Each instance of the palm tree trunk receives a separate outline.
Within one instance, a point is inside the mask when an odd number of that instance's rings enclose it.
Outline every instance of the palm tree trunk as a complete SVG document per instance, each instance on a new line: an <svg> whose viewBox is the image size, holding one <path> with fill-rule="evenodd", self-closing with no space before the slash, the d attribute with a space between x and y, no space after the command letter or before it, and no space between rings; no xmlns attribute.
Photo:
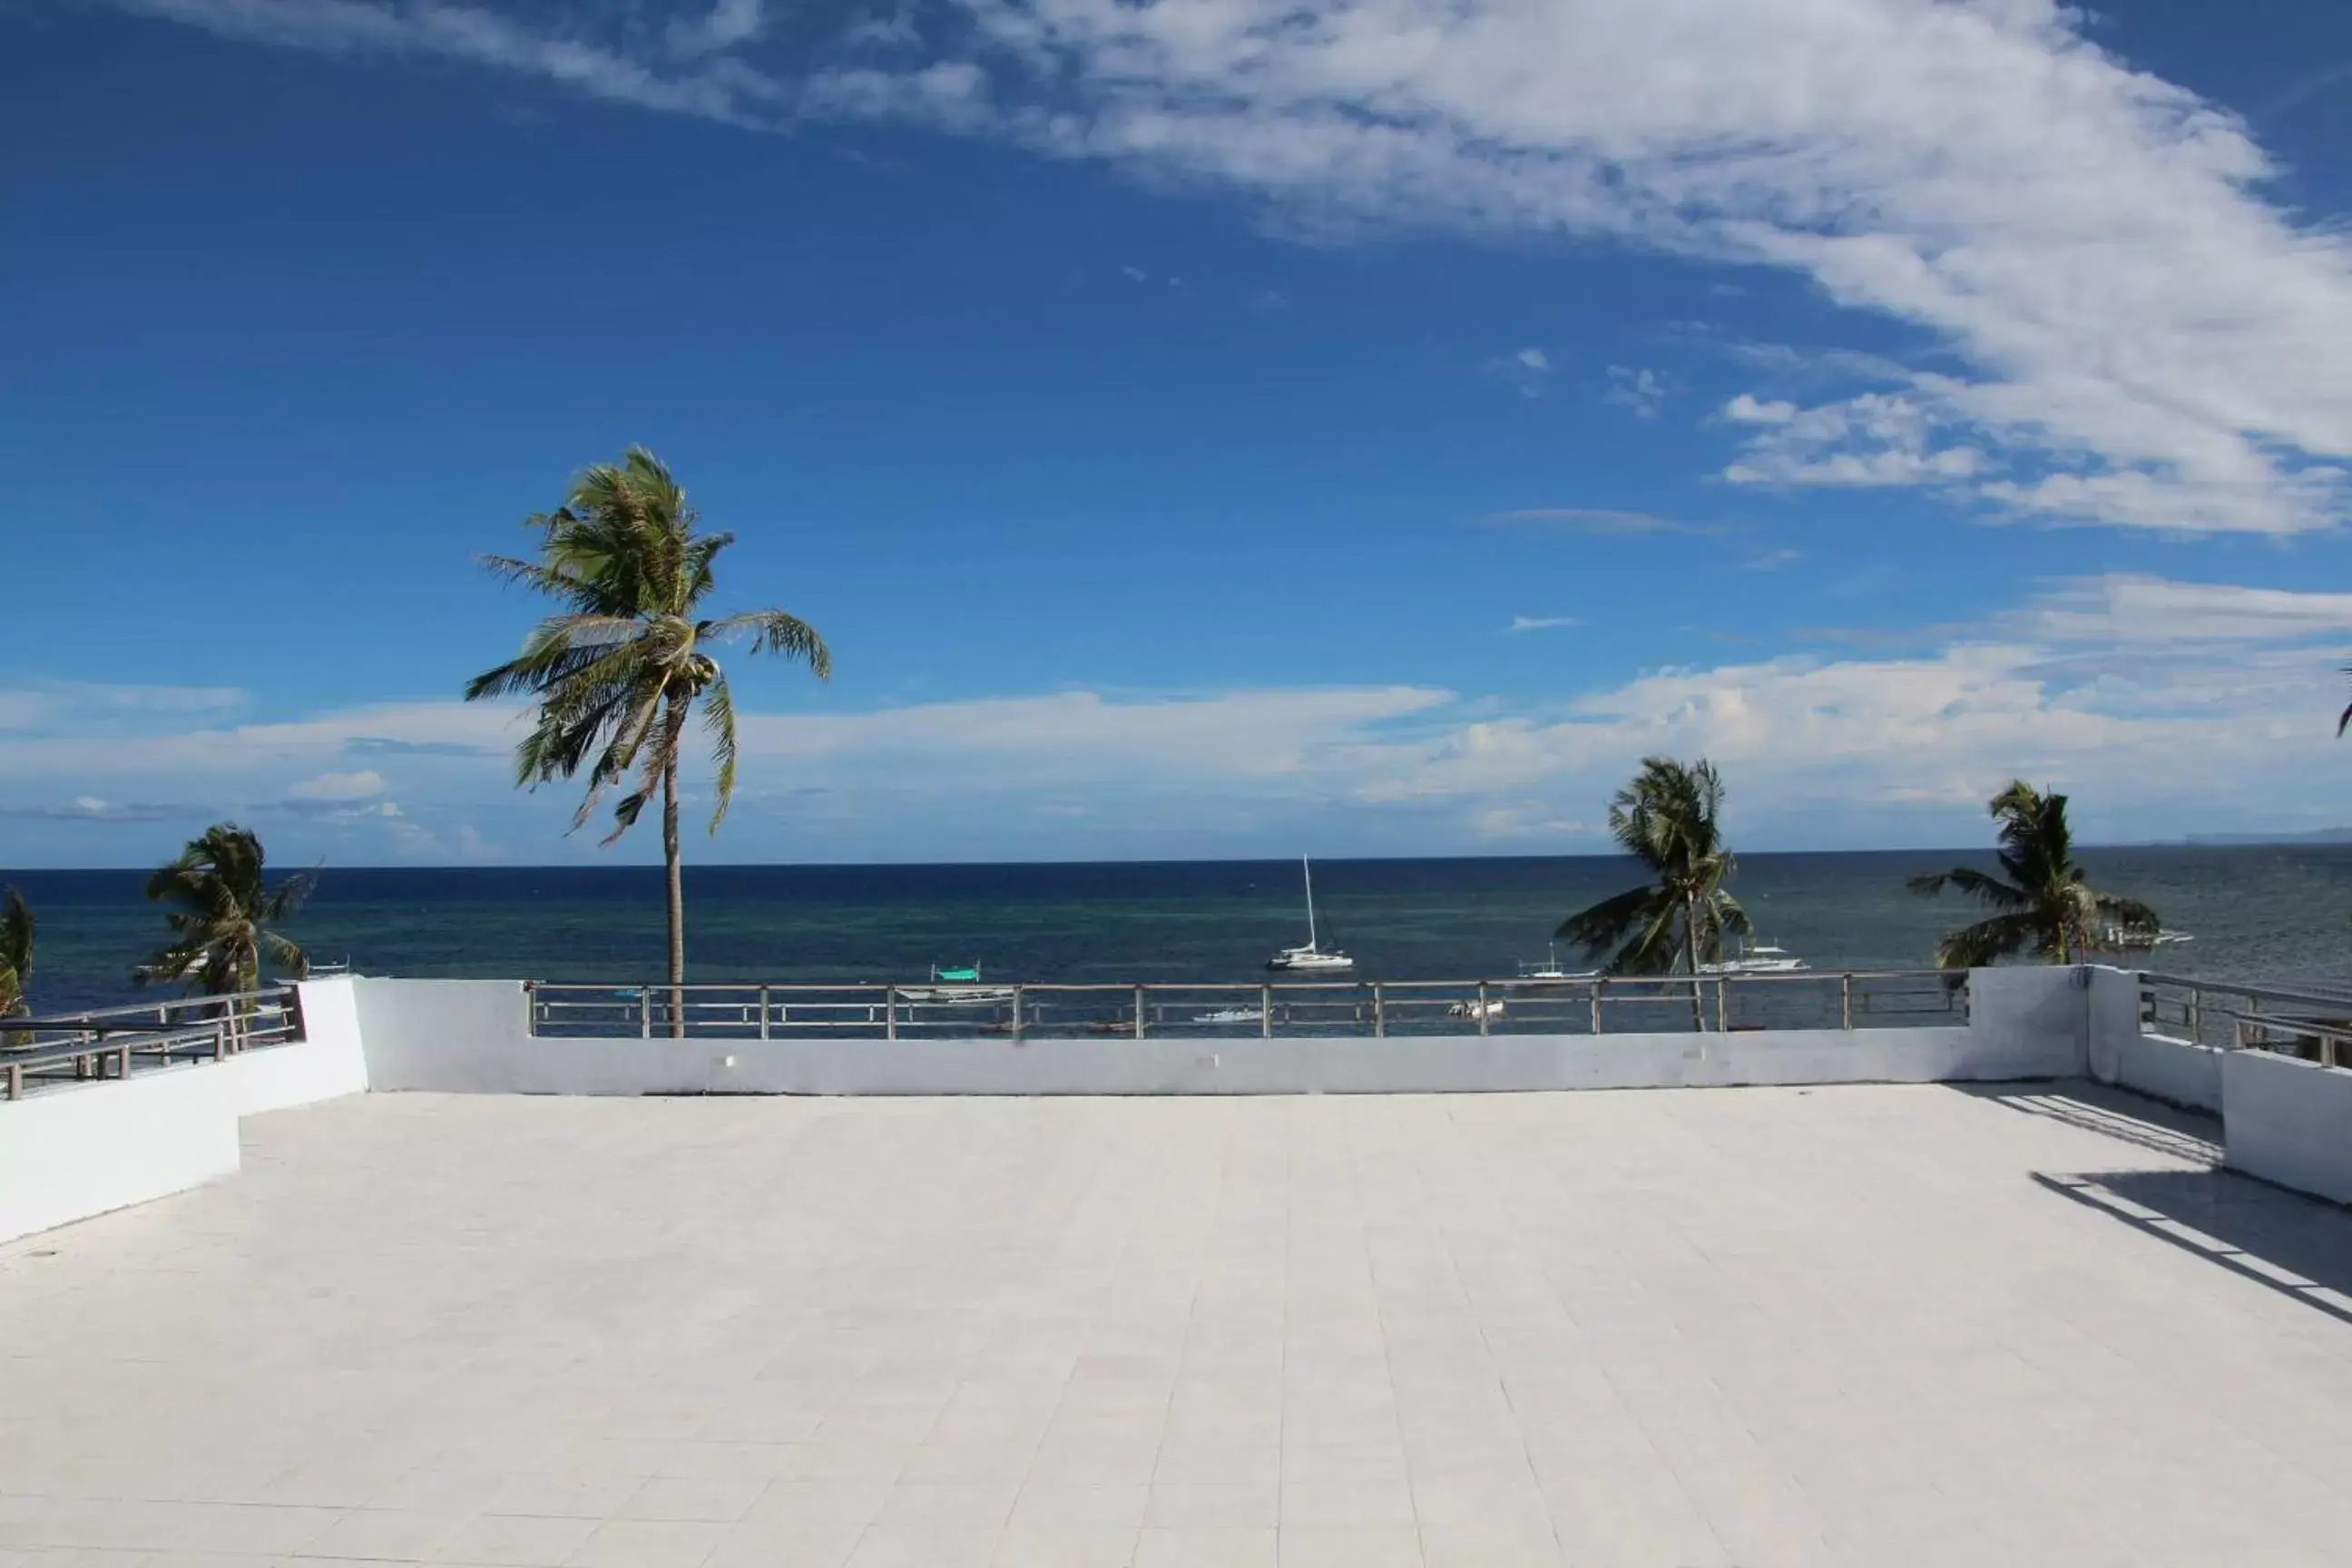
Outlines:
<svg viewBox="0 0 2352 1568"><path fill-rule="evenodd" d="M667 753L663 773L663 840L666 867L666 895L667 934L667 976L669 983L669 1033L677 1038L685 1035L683 979L685 963L681 860L680 857L677 741L683 714L672 697L667 721Z"/></svg>
<svg viewBox="0 0 2352 1568"><path fill-rule="evenodd" d="M1692 981L1692 996L1695 1031L1704 1032L1706 1027L1704 1003L1700 975L1700 961L1698 944L1697 904L1695 898L1685 897L1685 944Z"/></svg>

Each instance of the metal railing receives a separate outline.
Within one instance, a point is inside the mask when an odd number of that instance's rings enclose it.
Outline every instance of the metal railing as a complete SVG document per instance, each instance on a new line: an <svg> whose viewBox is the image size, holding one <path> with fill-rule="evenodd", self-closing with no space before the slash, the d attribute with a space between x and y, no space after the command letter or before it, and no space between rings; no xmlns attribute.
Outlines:
<svg viewBox="0 0 2352 1568"><path fill-rule="evenodd" d="M298 992L289 985L248 994L181 998L64 1015L0 1019L0 1096L16 1100L35 1088L63 1082L117 1078L193 1059L218 1059L251 1049L303 1039Z"/></svg>
<svg viewBox="0 0 2352 1568"><path fill-rule="evenodd" d="M1408 1037L1896 1027L1965 1024L1969 1005L1965 975L1953 971L1800 972L1706 976L1438 981L1336 981L1172 984L697 984L682 986L527 983L531 1033L544 1037L919 1038Z"/></svg>
<svg viewBox="0 0 2352 1568"><path fill-rule="evenodd" d="M2211 1048L2271 1050L2332 1066L2352 1061L2352 997L2147 973L2139 974L2139 1022L2141 1033Z"/></svg>

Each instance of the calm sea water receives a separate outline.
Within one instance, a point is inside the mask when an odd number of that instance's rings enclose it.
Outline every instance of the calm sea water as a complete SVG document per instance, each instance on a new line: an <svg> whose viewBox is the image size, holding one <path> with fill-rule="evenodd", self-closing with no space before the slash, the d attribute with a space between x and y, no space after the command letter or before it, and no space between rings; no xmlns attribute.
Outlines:
<svg viewBox="0 0 2352 1568"><path fill-rule="evenodd" d="M979 962L991 980L1179 982L1257 978L1270 952L1305 937L1297 863L1192 862L989 866L689 867L688 873L689 977L699 980L918 980L935 963ZM377 974L627 982L661 973L664 934L658 868L323 869L314 896L289 931L313 953ZM1325 932L1357 956L1360 975L1395 979L1502 976L1545 954L1548 936L1564 915L1640 880L1630 862L1608 858L1318 860L1316 889ZM2095 884L2147 900L2195 942L2162 950L2156 967L2199 975L2288 984L2352 985L2352 847L2116 847L2083 856ZM1939 931L1976 917L1958 897L1922 900L1903 888L1912 873L1991 858L1961 851L1745 856L1734 888L1768 939L1825 968L1926 967ZM32 900L41 924L33 1002L56 1011L133 998L127 972L163 934L160 914L142 900L144 873L110 870L0 872Z"/></svg>

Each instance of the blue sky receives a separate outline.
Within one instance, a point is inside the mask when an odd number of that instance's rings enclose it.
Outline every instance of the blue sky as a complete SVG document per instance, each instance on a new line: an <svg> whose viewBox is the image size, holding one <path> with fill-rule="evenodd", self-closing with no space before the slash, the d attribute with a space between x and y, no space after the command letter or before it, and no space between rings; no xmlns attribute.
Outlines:
<svg viewBox="0 0 2352 1568"><path fill-rule="evenodd" d="M751 860L1587 851L1612 789L1645 752L1713 755L1729 776L1738 840L1758 849L1970 842L1989 793L2014 773L2075 790L2084 828L2109 839L2337 826L2351 758L2328 735L2352 621L2342 530L2352 448L2352 12L2306 0L2150 0L2084 16L2031 0L1394 0L1296 19L1270 0L961 0L936 5L418 5L383 0L5 0L0 137L18 149L0 223L0 455L9 461L7 669L0 674L0 865L144 864L220 816L258 826L281 855L354 863L592 858L566 791L508 787L513 714L456 702L465 678L512 650L534 611L472 567L584 466L643 441L675 467L712 524L740 532L723 596L800 612L833 642L835 681L740 666L748 752L738 810L708 858Z"/></svg>

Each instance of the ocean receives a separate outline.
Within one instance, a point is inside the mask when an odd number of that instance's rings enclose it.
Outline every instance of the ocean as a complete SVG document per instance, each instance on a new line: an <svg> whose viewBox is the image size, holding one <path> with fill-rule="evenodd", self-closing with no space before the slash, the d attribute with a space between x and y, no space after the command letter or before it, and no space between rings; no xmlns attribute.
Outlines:
<svg viewBox="0 0 2352 1568"><path fill-rule="evenodd" d="M991 981L1175 983L1260 978L1268 954L1306 936L1297 862L1208 862L866 866L688 866L686 875L689 978L709 981L921 981L935 964L977 963ZM665 961L660 869L645 866L410 869L322 867L313 897L287 929L317 960L345 960L373 974L626 983L658 977ZM1629 860L1586 857L1318 860L1315 887L1324 935L1357 957L1359 976L1389 979L1506 977L1545 952L1561 918L1641 879ZM2095 885L2153 903L2168 925L2196 937L2138 962L2173 973L2292 986L2352 987L2352 846L2243 847L2091 849L2081 856ZM1925 900L1904 888L1910 875L1961 863L1992 868L1989 852L1902 852L1745 855L1733 886L1768 940L1824 969L1927 967L1939 931L1978 917L1957 895ZM164 935L138 870L0 872L32 901L40 925L32 1000L44 1012L140 999L128 973Z"/></svg>

